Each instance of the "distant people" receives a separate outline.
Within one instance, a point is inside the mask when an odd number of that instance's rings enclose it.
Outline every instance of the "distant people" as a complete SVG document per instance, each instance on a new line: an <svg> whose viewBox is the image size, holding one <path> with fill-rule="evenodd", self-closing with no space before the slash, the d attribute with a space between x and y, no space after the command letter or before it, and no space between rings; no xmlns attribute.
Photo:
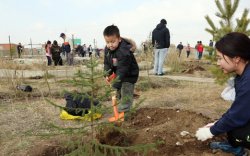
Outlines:
<svg viewBox="0 0 250 156"><path fill-rule="evenodd" d="M91 45L89 45L88 49L89 57L93 56L92 55L93 49Z"/></svg>
<svg viewBox="0 0 250 156"><path fill-rule="evenodd" d="M55 66L60 65L62 65L62 59L60 55L62 50L60 46L58 46L58 44L56 40L54 40L52 45L51 48L52 60L53 58L54 64Z"/></svg>
<svg viewBox="0 0 250 156"><path fill-rule="evenodd" d="M186 48L187 58L189 57L191 50L190 44L187 44Z"/></svg>
<svg viewBox="0 0 250 156"><path fill-rule="evenodd" d="M197 47L198 49L199 41L197 41L197 44L195 46L195 54L197 61L198 59L198 55L199 55L198 51Z"/></svg>
<svg viewBox="0 0 250 156"><path fill-rule="evenodd" d="M66 36L64 33L61 33L60 36L63 40L63 43L62 50L65 51L67 64L69 65L73 65L73 58L74 60L73 51L71 49L72 46L73 48L72 43L72 41L67 37Z"/></svg>
<svg viewBox="0 0 250 156"><path fill-rule="evenodd" d="M146 53L148 50L148 48L145 42L142 43L143 52Z"/></svg>
<svg viewBox="0 0 250 156"><path fill-rule="evenodd" d="M210 46L209 52L209 56L212 56L213 52L213 41L211 39L209 42L209 48Z"/></svg>
<svg viewBox="0 0 250 156"><path fill-rule="evenodd" d="M167 21L164 19L163 18L153 31L152 34L152 44L154 48L154 71L155 75L159 75L160 76L164 74L163 71L163 67L165 58L167 54L168 49L170 46L170 36L169 29L166 27Z"/></svg>
<svg viewBox="0 0 250 156"><path fill-rule="evenodd" d="M52 58L51 49L51 41L48 40L45 46L46 55L47 59L47 64L49 67L52 63L52 59L51 56Z"/></svg>
<svg viewBox="0 0 250 156"><path fill-rule="evenodd" d="M198 55L198 60L201 60L204 48L203 49L202 41L199 41L199 43L197 47Z"/></svg>
<svg viewBox="0 0 250 156"><path fill-rule="evenodd" d="M100 49L96 48L95 49L95 56L96 58L100 58Z"/></svg>
<svg viewBox="0 0 250 156"><path fill-rule="evenodd" d="M85 57L87 53L87 48L86 44L83 44L83 57Z"/></svg>
<svg viewBox="0 0 250 156"><path fill-rule="evenodd" d="M84 53L83 48L81 45L78 45L76 49L76 53L77 52L79 56L84 57Z"/></svg>
<svg viewBox="0 0 250 156"><path fill-rule="evenodd" d="M61 46L61 52L62 50L61 54L62 55L60 56L65 58L66 57L66 53L64 49L63 50L64 44L63 42Z"/></svg>
<svg viewBox="0 0 250 156"><path fill-rule="evenodd" d="M177 45L178 55L180 58L182 50L184 48L182 44L182 42L181 42Z"/></svg>
<svg viewBox="0 0 250 156"><path fill-rule="evenodd" d="M23 47L20 42L17 46L18 58L21 58L21 54L23 50Z"/></svg>

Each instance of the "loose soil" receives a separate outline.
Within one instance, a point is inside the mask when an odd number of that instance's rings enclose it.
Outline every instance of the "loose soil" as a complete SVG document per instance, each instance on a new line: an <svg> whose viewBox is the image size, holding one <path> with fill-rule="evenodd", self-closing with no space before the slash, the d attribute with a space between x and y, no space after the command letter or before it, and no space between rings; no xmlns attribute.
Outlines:
<svg viewBox="0 0 250 156"><path fill-rule="evenodd" d="M199 156L202 155L213 155L212 150L209 149L209 143L211 140L204 142L197 141L194 135L196 130L203 125L204 125L212 121L206 117L202 115L187 111L169 109L151 108L143 108L138 110L134 116L127 122L125 122L123 126L129 129L134 129L136 133L130 134L132 137L127 134L123 134L120 136L114 136L110 138L108 137L119 133L110 131L111 134L107 135L106 141L104 138L106 144L113 144L114 142L112 138L117 139L121 141L131 142L130 146L131 145L151 143L154 143L158 141L164 142L157 147L158 152L152 152L147 155L152 156L164 156L187 155ZM188 133L184 136L180 135L184 130ZM226 154L218 152L217 155L226 155ZM118 142L119 145L124 143ZM130 138L130 141L126 140ZM127 137L126 139L123 138Z"/></svg>
<svg viewBox="0 0 250 156"><path fill-rule="evenodd" d="M127 121L123 122L122 129L132 130L133 133L116 131L115 129L105 130L97 135L97 139L104 144L123 146L130 146L140 144L154 143L160 141L164 143L157 146L158 152L152 152L147 155L152 156L174 156L178 155L199 156L211 156L216 155L220 156L231 155L220 152L213 154L208 145L211 140L204 142L197 141L194 135L196 130L200 127L220 117L230 105L219 97L223 87L210 83L188 82L171 80L163 77L153 77L149 79L141 76L135 87L136 92L135 97L141 96L139 100L135 99L135 103L145 98L136 113ZM60 111L47 103L44 98L48 98L61 106L65 106L65 101L60 93L64 88L73 89L68 84L60 83L65 79L53 78L49 79L50 85L49 87L44 79L38 79L41 77L35 77L35 79L25 79L26 83L31 85L35 90L31 93L22 93L14 90L15 84L20 81L17 79L13 85L11 79L1 79L0 102L0 115L1 119L0 124L1 129L0 134L0 155L27 156L54 156L65 155L71 151L69 147L64 142L75 141L75 136L62 134L48 138L39 136L39 134L43 134L57 132L53 127L48 126L49 122L64 128L71 127L82 127L85 123L81 122L67 121L60 120L59 115ZM189 66L185 65L186 72L182 73L172 73L175 75L186 75L192 77L210 77L211 75L206 65L190 62L194 64ZM180 136L183 131L190 132L185 136ZM221 140L221 137L217 137L212 140ZM127 154L131 156L138 154ZM106 118L101 120L107 121Z"/></svg>
<svg viewBox="0 0 250 156"><path fill-rule="evenodd" d="M153 151L147 154L149 156L165 156L188 155L196 156L207 155L205 156L214 155L225 156L230 154L223 153L219 151L213 152L209 147L209 143L211 140L203 142L197 140L194 135L196 130L200 127L212 121L203 115L187 111L176 109L145 108L140 108L129 120L124 122L121 128L125 129L132 130L133 133L129 132L121 132L115 129L109 128L104 129L97 134L97 138L100 143L116 146L131 146L139 144L155 143L159 141L163 142L157 146L157 152ZM35 146L32 151L28 152L30 156L46 155L50 156L55 155L62 155L69 152L66 148L62 148L56 141L53 145L50 141L49 145L39 143L40 150L33 150L39 146ZM212 139L215 140L219 140L223 139L223 136ZM186 134L183 136L182 134L184 130ZM133 154L129 156L136 155L138 154Z"/></svg>

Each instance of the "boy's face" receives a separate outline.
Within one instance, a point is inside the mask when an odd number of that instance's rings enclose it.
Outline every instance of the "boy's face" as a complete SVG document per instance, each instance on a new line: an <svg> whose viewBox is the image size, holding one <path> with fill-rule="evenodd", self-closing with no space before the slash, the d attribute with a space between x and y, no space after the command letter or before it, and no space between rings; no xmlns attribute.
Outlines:
<svg viewBox="0 0 250 156"><path fill-rule="evenodd" d="M121 38L115 35L110 35L112 36L104 36L104 40L105 38L107 48L111 50L112 51L118 48L120 41L121 43Z"/></svg>

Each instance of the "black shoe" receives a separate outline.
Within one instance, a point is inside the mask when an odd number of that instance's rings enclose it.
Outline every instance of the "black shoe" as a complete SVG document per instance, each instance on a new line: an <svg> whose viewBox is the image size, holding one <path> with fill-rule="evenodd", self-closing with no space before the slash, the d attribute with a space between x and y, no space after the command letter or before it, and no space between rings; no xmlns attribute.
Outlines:
<svg viewBox="0 0 250 156"><path fill-rule="evenodd" d="M158 76L163 76L164 74L165 73L162 73L158 74Z"/></svg>

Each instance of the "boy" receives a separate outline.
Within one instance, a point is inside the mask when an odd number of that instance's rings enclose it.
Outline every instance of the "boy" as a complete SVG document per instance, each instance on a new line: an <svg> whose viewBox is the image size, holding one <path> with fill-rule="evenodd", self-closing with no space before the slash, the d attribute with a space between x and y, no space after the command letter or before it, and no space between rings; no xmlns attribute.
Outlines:
<svg viewBox="0 0 250 156"><path fill-rule="evenodd" d="M106 76L107 81L110 75L115 74L118 80L118 81L113 84L112 86L117 90L118 96L121 100L121 102L118 106L118 111L121 112L125 112L125 118L126 116L126 112L128 112L132 106L134 89L134 85L137 81L139 74L139 68L135 58L131 49L133 45L127 41L120 37L120 33L118 27L114 25L109 25L111 26L106 27L103 33L106 44L104 55L104 69L107 73L107 78Z"/></svg>

